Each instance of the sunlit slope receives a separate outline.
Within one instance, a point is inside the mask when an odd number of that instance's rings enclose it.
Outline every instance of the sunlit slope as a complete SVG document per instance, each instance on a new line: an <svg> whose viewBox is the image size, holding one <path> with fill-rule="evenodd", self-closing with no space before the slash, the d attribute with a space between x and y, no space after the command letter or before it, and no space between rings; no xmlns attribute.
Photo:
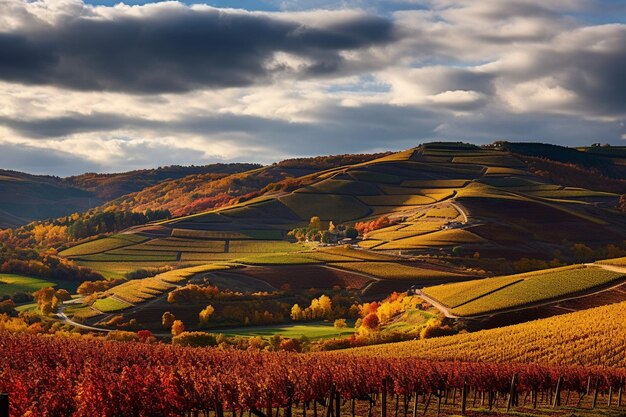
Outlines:
<svg viewBox="0 0 626 417"><path fill-rule="evenodd" d="M266 186L263 192L239 204L136 228L130 231L151 240L90 255L85 261L99 262L120 260L139 262L213 261L233 258L229 254L236 245L257 245L261 242L277 242L286 239L288 230L307 225L312 216L319 216L324 226L331 222L349 226L386 215L394 222L392 226L368 233L360 245L368 249L416 254L445 252L470 257L477 253L484 257L550 257L566 243L583 243L593 246L626 240L626 217L614 209L619 195L549 183L528 171L523 161L509 152L456 143L432 143L369 161L313 172ZM77 247L73 253L86 253Z"/></svg>
<svg viewBox="0 0 626 417"><path fill-rule="evenodd" d="M620 303L501 328L437 338L352 349L346 353L361 355L374 355L390 357L399 357L414 356L424 359L499 362L547 363L565 365L581 365L626 366L626 303Z"/></svg>
<svg viewBox="0 0 626 417"><path fill-rule="evenodd" d="M565 267L542 270L521 274L507 276L488 278L472 281L446 284L424 288L423 293L428 297L441 304L453 314L459 316L466 317L486 315L505 310L515 310L520 308L558 300L567 297L585 294L623 282L626 275L626 268L617 268L605 269L602 263L597 265L573 265Z"/></svg>

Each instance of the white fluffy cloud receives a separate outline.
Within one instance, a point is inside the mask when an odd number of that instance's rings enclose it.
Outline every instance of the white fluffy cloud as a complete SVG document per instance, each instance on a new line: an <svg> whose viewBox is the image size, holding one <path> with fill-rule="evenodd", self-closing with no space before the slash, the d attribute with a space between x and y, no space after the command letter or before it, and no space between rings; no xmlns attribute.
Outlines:
<svg viewBox="0 0 626 417"><path fill-rule="evenodd" d="M626 24L614 23L588 24L583 16L603 6L585 1L496 1L444 0L396 1L397 10L379 11L391 3L358 1L344 3L349 9L264 12L216 9L205 5L188 6L175 2L135 6L93 7L76 0L0 0L0 150L0 165L7 168L66 174L90 169L111 171L175 163L186 164L228 160L270 162L287 156L398 149L431 139L463 139L485 143L497 138L536 140L575 145L593 142L621 142L626 135L626 81L622 74L626 61ZM318 2L318 7L329 7L331 2Z"/></svg>

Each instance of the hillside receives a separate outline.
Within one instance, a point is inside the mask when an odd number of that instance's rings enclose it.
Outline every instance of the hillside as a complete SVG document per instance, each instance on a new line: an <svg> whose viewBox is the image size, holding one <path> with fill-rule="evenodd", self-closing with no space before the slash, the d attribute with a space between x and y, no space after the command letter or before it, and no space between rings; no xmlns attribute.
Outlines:
<svg viewBox="0 0 626 417"><path fill-rule="evenodd" d="M120 234L67 249L60 254L111 279L123 279L139 268L149 268L205 266L213 269L204 279L234 291L242 285L248 291L288 289L299 295L312 288L325 292L337 287L349 291L351 296L377 300L394 291L406 291L410 286L429 287L437 284L465 281L488 275L492 266L529 270L541 268L540 264L582 263L602 257L620 257L626 233L626 217L615 209L618 194L557 185L531 173L522 160L509 152L466 145L434 143L367 161L308 173L264 187L244 202L200 213L134 227ZM102 322L102 314L121 312L125 319L153 329L161 328L157 319L170 308L194 324L203 305L191 303L174 306L162 301L176 288L157 277L153 280L118 286L100 294L97 302L67 313ZM363 231L382 217L388 219L385 227L367 231L361 240L351 242L359 249L335 247L311 249L310 245L294 243L288 232L297 227L310 227L309 222L315 215L321 219L316 227L326 230L331 222L338 227L332 233L343 236L339 230L355 226ZM558 283L573 277L556 274L552 280L555 297L612 283L624 274L579 265L582 276L564 287ZM256 183L257 189L272 176L298 175L284 163L223 178L227 185L239 178L243 184ZM528 300L505 297L499 309L551 297L551 293L536 293L544 280L524 280ZM164 192L165 204L178 204L186 192L174 187L175 181L154 186ZM475 315L488 311L477 301L449 307L471 309L458 315ZM199 282L194 277L183 277L176 285ZM293 296L280 295L278 299L293 305ZM133 204L141 204L142 191L133 196ZM282 317L289 312L281 307ZM144 204L162 204L151 200Z"/></svg>
<svg viewBox="0 0 626 417"><path fill-rule="evenodd" d="M196 174L164 182L141 190L123 197L103 207L113 207L120 210L141 211L148 209L166 209L176 216L198 213L216 207L221 207L230 204L240 198L246 199L263 194L265 187L284 188L294 187L298 184L294 179L308 175L315 172L348 164L359 163L377 158L386 154L357 154L353 155L337 155L292 159L286 160L264 167L257 167L225 176L218 176L211 174Z"/></svg>
<svg viewBox="0 0 626 417"><path fill-rule="evenodd" d="M99 198L105 201L111 200L143 189L167 180L174 180L193 175L207 174L207 178L216 179L231 174L261 168L259 164L236 163L226 164L219 163L202 166L171 166L109 174L93 173L87 173L75 176L64 178L64 182L73 186L92 192Z"/></svg>
<svg viewBox="0 0 626 417"><path fill-rule="evenodd" d="M420 255L445 253L460 256L519 259L524 257L551 260L556 257L569 262L577 260L579 246L604 253L610 244L621 245L626 236L626 216L614 209L619 198L617 194L555 184L531 173L521 160L508 152L482 149L469 145L429 144L370 161L303 175L253 195L259 196L235 205L137 228L132 232L149 238L170 239L191 239L200 247L203 241L209 246L222 241L222 250L211 250L212 256L194 256L194 262L229 258L226 242L244 240L282 240L292 228L306 226L311 216L319 216L325 226L329 223L351 225L387 216L393 225L367 233L359 246L376 251ZM157 186L168 190L163 201L142 192L132 196L134 207L167 206L175 210L188 196L188 192L171 182ZM269 182L266 177L278 172L283 176L286 169L279 165L253 172L226 177L228 186L241 175L248 182ZM144 245L140 247L127 247L114 253L139 256L153 250ZM162 260L169 263L188 251L181 246ZM153 252L150 260L160 260Z"/></svg>
<svg viewBox="0 0 626 417"><path fill-rule="evenodd" d="M604 260L591 264L576 264L563 267L546 269L507 276L503 276L425 287L417 294L434 305L448 317L460 320L466 328L472 330L496 327L506 324L513 324L614 303L626 300L626 267L620 266L621 258Z"/></svg>
<svg viewBox="0 0 626 417"><path fill-rule="evenodd" d="M139 170L113 174L102 174L90 173L64 178L34 175L12 171L0 170L0 228L11 228L21 226L36 220L53 219L98 208L101 204L124 195L170 179L179 179L186 176L202 174L214 180L236 173L258 168L259 164L213 164L215 165L185 167L175 166L144 170Z"/></svg>
<svg viewBox="0 0 626 417"><path fill-rule="evenodd" d="M0 170L0 228L16 227L38 219L54 218L89 209L101 204L102 200L93 193L68 184L58 177L40 176L12 171Z"/></svg>
<svg viewBox="0 0 626 417"><path fill-rule="evenodd" d="M495 362L548 363L556 365L592 365L626 367L626 322L623 318L626 313L626 302L620 303L511 326L452 336L351 349L345 352L356 355L392 357L397 358L410 356L430 360L476 361Z"/></svg>

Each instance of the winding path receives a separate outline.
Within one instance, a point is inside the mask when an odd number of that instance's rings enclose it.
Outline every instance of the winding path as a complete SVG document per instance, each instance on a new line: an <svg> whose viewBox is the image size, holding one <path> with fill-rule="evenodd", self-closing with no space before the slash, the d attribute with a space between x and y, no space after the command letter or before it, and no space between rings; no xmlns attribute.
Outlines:
<svg viewBox="0 0 626 417"><path fill-rule="evenodd" d="M83 329L87 330L107 333L112 330L107 329L99 328L82 324L74 321L67 316L64 312L64 306L61 306L56 314L57 318L62 322Z"/></svg>

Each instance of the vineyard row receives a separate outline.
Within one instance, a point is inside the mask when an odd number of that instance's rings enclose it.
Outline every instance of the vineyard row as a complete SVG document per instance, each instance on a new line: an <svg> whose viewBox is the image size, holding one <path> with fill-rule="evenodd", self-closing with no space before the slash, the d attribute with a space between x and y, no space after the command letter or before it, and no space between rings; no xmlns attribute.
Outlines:
<svg viewBox="0 0 626 417"><path fill-rule="evenodd" d="M9 392L11 416L30 414L37 416L162 416L205 415L211 412L217 417L243 417L244 413L258 417L344 417L348 415L391 417L409 417L453 407L457 413L478 405L494 408L537 407L573 407L622 406L626 369L595 367L569 367L533 365L427 361L411 358L358 357L345 354L301 354L230 351L79 339L8 334L0 334L0 392Z"/></svg>

